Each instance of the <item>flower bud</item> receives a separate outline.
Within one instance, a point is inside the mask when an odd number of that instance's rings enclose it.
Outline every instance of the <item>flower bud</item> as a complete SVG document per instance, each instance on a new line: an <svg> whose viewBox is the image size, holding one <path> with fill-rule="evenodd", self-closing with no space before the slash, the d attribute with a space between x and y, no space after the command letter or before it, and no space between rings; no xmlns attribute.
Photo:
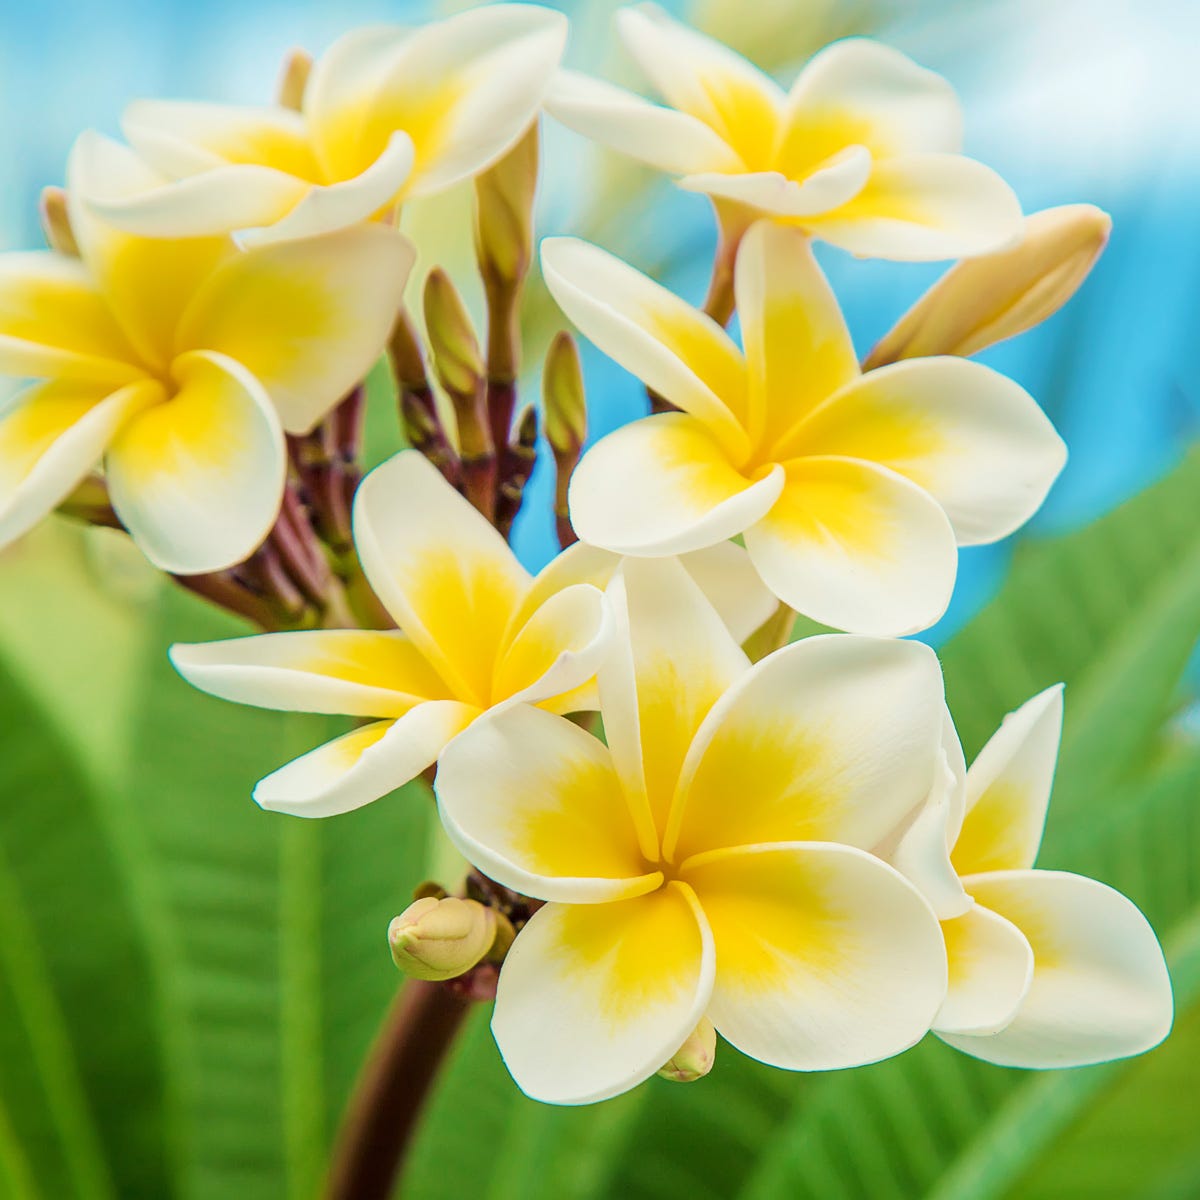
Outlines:
<svg viewBox="0 0 1200 1200"><path fill-rule="evenodd" d="M1078 204L1048 209L1026 216L1021 241L1007 250L958 262L928 290L874 349L863 366L869 369L906 358L948 354L966 356L1025 331L1053 315L1079 288L1102 251L1111 230L1111 217L1094 205Z"/></svg>
<svg viewBox="0 0 1200 1200"><path fill-rule="evenodd" d="M75 257L79 257L79 249L70 223L65 189L53 185L43 188L40 198L40 215L43 231L49 246L60 253Z"/></svg>
<svg viewBox="0 0 1200 1200"><path fill-rule="evenodd" d="M496 913L476 901L454 897L427 896L417 900L391 922L388 929L388 939L393 959L397 966L411 977L431 981L442 981L461 975L476 965L490 950L496 934Z"/></svg>
<svg viewBox="0 0 1200 1200"><path fill-rule="evenodd" d="M481 273L487 283L514 285L527 274L531 258L533 238L533 207L538 176L539 156L539 123L535 120L524 135L502 158L475 178L475 231L477 255Z"/></svg>
<svg viewBox="0 0 1200 1200"><path fill-rule="evenodd" d="M716 1038L714 1026L707 1018L703 1018L672 1058L657 1073L664 1078L678 1082L692 1082L708 1074L715 1060Z"/></svg>
<svg viewBox="0 0 1200 1200"><path fill-rule="evenodd" d="M276 102L280 107L295 111L302 110L303 98L313 64L312 55L300 48L294 48L285 55L276 89Z"/></svg>
<svg viewBox="0 0 1200 1200"><path fill-rule="evenodd" d="M578 349L572 336L564 331L558 333L552 342L546 356L542 385L545 434L554 451L559 454L578 455L586 437L587 423L585 392Z"/></svg>
<svg viewBox="0 0 1200 1200"><path fill-rule="evenodd" d="M441 268L434 268L427 278L424 293L424 307L427 335L436 371L439 379L451 397L474 397L484 378L484 366L479 345L470 316L460 295L447 274Z"/></svg>

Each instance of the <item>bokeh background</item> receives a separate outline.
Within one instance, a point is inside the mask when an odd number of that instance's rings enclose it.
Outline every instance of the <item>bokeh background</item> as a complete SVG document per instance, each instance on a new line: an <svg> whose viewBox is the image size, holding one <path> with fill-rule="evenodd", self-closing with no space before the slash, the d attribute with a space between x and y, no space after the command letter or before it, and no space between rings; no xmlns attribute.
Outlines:
<svg viewBox="0 0 1200 1200"><path fill-rule="evenodd" d="M1073 303L1038 330L981 356L1037 395L1070 445L1070 465L1020 543L965 551L952 611L928 636L944 650L950 696L973 752L1005 711L1057 678L1068 680L1068 728L1045 861L1095 873L1133 893L1161 929L1173 966L1181 1018L1168 1044L1134 1065L1035 1075L977 1066L931 1042L883 1068L802 1080L740 1062L727 1047L711 1080L689 1089L654 1081L633 1095L580 1113L542 1109L520 1098L504 1074L479 1013L435 1099L406 1176L406 1197L606 1197L1192 1197L1200 1195L1200 1028L1192 1003L1200 981L1200 773L1190 658L1200 627L1200 469L1188 453L1200 418L1200 99L1196 69L1200 8L1191 0L701 0L668 6L752 56L787 83L810 51L844 33L874 32L952 80L967 107L967 150L1005 175L1029 209L1088 199L1114 215L1108 252ZM316 1194L338 1112L395 984L382 933L420 878L453 872L425 808L403 794L337 821L309 824L259 813L248 800L254 779L327 733L321 720L242 712L189 692L164 663L166 644L238 632L231 621L164 587L114 535L51 522L0 558L0 1197L300 1197ZM356 23L421 20L446 9L404 0L207 0L58 0L54 5L0 4L0 249L38 246L37 192L60 180L71 139L86 126L117 134L123 105L141 95L267 102L284 52L297 44L316 52ZM702 295L714 240L707 204L547 123L539 232L589 235L696 300ZM864 353L942 268L853 261L837 252L821 254ZM425 265L444 264L473 296L467 191L405 215ZM574 3L570 64L637 84L612 37L609 0ZM615 366L585 354L594 436L643 412L644 392ZM548 471L538 469L516 534L519 553L534 568L553 553ZM537 358L559 318L537 287L528 296L528 397L536 394ZM376 457L397 445L386 395L371 416Z"/></svg>

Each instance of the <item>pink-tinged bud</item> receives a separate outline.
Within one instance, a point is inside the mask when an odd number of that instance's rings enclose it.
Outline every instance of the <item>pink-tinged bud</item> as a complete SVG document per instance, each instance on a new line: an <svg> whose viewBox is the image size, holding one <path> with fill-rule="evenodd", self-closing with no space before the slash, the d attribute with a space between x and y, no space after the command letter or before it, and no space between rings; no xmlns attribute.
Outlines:
<svg viewBox="0 0 1200 1200"><path fill-rule="evenodd" d="M313 56L301 48L294 48L287 53L284 59L276 89L276 102L280 107L295 111L302 109L304 95L313 64Z"/></svg>
<svg viewBox="0 0 1200 1200"><path fill-rule="evenodd" d="M44 235L49 246L60 253L75 257L79 257L79 249L70 223L65 189L55 186L44 187L40 197L40 216Z"/></svg>
<svg viewBox="0 0 1200 1200"><path fill-rule="evenodd" d="M417 900L391 922L388 929L388 942L397 967L413 978L431 981L443 981L462 975L476 965L491 949L496 938L497 924L495 911L473 900L450 897L427 896Z"/></svg>
<svg viewBox="0 0 1200 1200"><path fill-rule="evenodd" d="M657 1073L662 1077L675 1082L692 1082L706 1076L710 1071L715 1060L716 1046L716 1036L714 1026L707 1018L703 1018L679 1049Z"/></svg>
<svg viewBox="0 0 1200 1200"><path fill-rule="evenodd" d="M1111 229L1111 217L1094 205L1078 204L1047 209L1025 217L1022 239L1008 250L960 261L926 292L872 351L863 367L870 369L903 359L935 355L969 355L1028 330L1057 312L1080 287L1104 248Z"/></svg>

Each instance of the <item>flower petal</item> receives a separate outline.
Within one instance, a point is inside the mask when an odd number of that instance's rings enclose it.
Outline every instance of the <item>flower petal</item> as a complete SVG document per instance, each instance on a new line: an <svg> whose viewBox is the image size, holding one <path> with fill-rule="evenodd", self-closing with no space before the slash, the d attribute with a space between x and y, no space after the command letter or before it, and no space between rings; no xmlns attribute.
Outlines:
<svg viewBox="0 0 1200 1200"><path fill-rule="evenodd" d="M381 353L399 308L414 254L411 244L396 231L380 226L361 226L320 237L254 247L229 259L214 272L189 306L178 332L177 348L214 350L241 362L265 387L290 432L306 432L360 381Z"/></svg>
<svg viewBox="0 0 1200 1200"><path fill-rule="evenodd" d="M832 841L872 849L929 794L933 779L944 705L941 674L935 654L922 644L840 635L822 635L791 644L753 665L715 704L694 739L681 773L678 796L663 851L675 863L705 851L741 845L790 841Z"/></svg>
<svg viewBox="0 0 1200 1200"><path fill-rule="evenodd" d="M746 413L746 368L740 351L717 322L616 257L588 243L574 238L547 238L541 243L541 258L546 285L568 318L604 353L679 408L705 424L733 458L740 459L749 451L743 420Z"/></svg>
<svg viewBox="0 0 1200 1200"><path fill-rule="evenodd" d="M32 528L62 502L102 457L106 446L139 411L163 398L160 385L146 379L108 394L96 387L68 382L54 382L35 385L16 396L0 417L0 545L6 545Z"/></svg>
<svg viewBox="0 0 1200 1200"><path fill-rule="evenodd" d="M315 749L265 777L254 789L254 800L264 809L305 817L323 817L351 812L401 787L434 763L448 743L478 716L478 709L455 700L435 700L417 705L396 721L381 721L366 725Z"/></svg>
<svg viewBox="0 0 1200 1200"><path fill-rule="evenodd" d="M1062 684L1039 693L1014 712L1007 715L998 730L980 752L966 776L965 817L952 851L952 861L960 876L1032 868L1042 839L1058 753L1063 717Z"/></svg>
<svg viewBox="0 0 1200 1200"><path fill-rule="evenodd" d="M520 703L492 711L446 748L439 765L436 787L442 821L450 838L470 861L501 883L537 898L582 903L596 903L640 895L661 885L661 873L649 869L640 852L630 813L608 748L567 719Z"/></svg>
<svg viewBox="0 0 1200 1200"><path fill-rule="evenodd" d="M905 476L935 498L950 518L960 545L992 542L1015 531L1037 511L1066 461L1066 446L1033 398L1019 385L994 370L957 356L906 360L874 370L856 379L793 431L778 452L781 458L797 454L838 455L875 462Z"/></svg>
<svg viewBox="0 0 1200 1200"><path fill-rule="evenodd" d="M546 111L565 126L590 139L673 175L740 170L740 157L707 124L681 111L653 104L632 92L569 70L558 71L544 100Z"/></svg>
<svg viewBox="0 0 1200 1200"><path fill-rule="evenodd" d="M450 698L445 685L408 639L398 631L308 630L243 637L199 644L177 644L171 647L170 658L177 671L193 686L222 699L271 709L373 717L399 717L424 700Z"/></svg>
<svg viewBox="0 0 1200 1200"><path fill-rule="evenodd" d="M639 822L645 853L654 858L667 820L683 763L698 728L717 699L749 669L749 661L698 586L677 559L627 559L610 587L617 628L613 649L600 671L599 682L606 737L630 800L647 804L652 823Z"/></svg>
<svg viewBox="0 0 1200 1200"><path fill-rule="evenodd" d="M367 579L401 629L460 697L484 709L492 702L493 673L512 616L532 583L501 535L459 494L417 450L401 451L369 474L359 487L354 504L354 539Z"/></svg>
<svg viewBox="0 0 1200 1200"><path fill-rule="evenodd" d="M813 257L810 241L802 232L763 221L753 225L743 239L735 266L735 289L743 334L749 381L751 441L757 446L774 447L798 421L859 374L858 362L846 323L830 286ZM775 459L787 457L767 451Z"/></svg>
<svg viewBox="0 0 1200 1200"><path fill-rule="evenodd" d="M764 517L745 531L745 546L764 581L778 597L804 615L835 628L897 637L929 627L943 614L951 596L957 568L957 552L953 530L943 511L927 493L894 472L854 459L810 457L786 463L787 482L777 502Z"/></svg>
<svg viewBox="0 0 1200 1200"><path fill-rule="evenodd" d="M569 586L551 596L518 628L497 664L492 696L532 704L542 704L552 712L580 712L579 691L593 679L608 650L614 633L611 609L600 589L586 583Z"/></svg>
<svg viewBox="0 0 1200 1200"><path fill-rule="evenodd" d="M876 161L868 184L852 200L825 216L803 219L805 229L824 240L860 256L905 261L930 261L971 256L1000 250L1021 236L1022 213L1015 194L994 171L978 162L956 154L921 153Z"/></svg>
<svg viewBox="0 0 1200 1200"><path fill-rule="evenodd" d="M1040 870L999 872L970 877L964 882L978 903L1008 919L1028 938L1034 953L1034 974L1031 988L1015 1019L1001 1032L985 1037L951 1035L944 1039L960 1050L999 1065L1040 1068L1081 1066L1142 1053L1158 1044L1171 1029L1173 1006L1170 978L1155 934L1138 908L1120 893L1096 881L1070 873Z"/></svg>
<svg viewBox="0 0 1200 1200"><path fill-rule="evenodd" d="M177 358L172 371L179 389L173 397L141 413L121 430L107 451L105 466L112 505L141 551L158 567L178 575L221 570L246 559L264 540L278 516L286 474L284 439L277 416L260 384L238 363L219 354L196 351Z"/></svg>
<svg viewBox="0 0 1200 1200"><path fill-rule="evenodd" d="M694 888L713 933L716 973L709 1016L719 1033L744 1053L766 1063L792 1070L829 1070L867 1064L899 1053L923 1038L946 992L946 956L937 921L923 899L902 876L869 854L848 846L819 843L749 846L707 854L681 866L681 877Z"/></svg>
<svg viewBox="0 0 1200 1200"><path fill-rule="evenodd" d="M517 1085L530 1097L547 1103L584 1104L616 1096L648 1078L671 1057L705 1013L712 987L714 959L711 935L689 887L674 882L649 896L603 905L548 905L537 912L520 932L506 958L500 975L492 1026L500 1052Z"/></svg>
<svg viewBox="0 0 1200 1200"><path fill-rule="evenodd" d="M782 468L772 467L755 481L738 472L703 423L684 413L665 413L636 421L606 436L586 453L572 477L569 499L572 524L581 539L618 553L639 556L681 554L701 549L736 536L761 519L778 499L785 478Z"/></svg>
<svg viewBox="0 0 1200 1200"><path fill-rule="evenodd" d="M818 53L801 72L789 94L785 117L785 132L779 148L779 168L794 178L802 178L848 144L866 147L876 159L921 152L959 153L962 142L962 113L954 91L946 81L891 47L861 37L837 41Z"/></svg>
<svg viewBox="0 0 1200 1200"><path fill-rule="evenodd" d="M671 106L703 121L738 152L746 169L763 169L772 157L784 100L783 90L758 68L726 46L678 22L653 3L619 9L615 19L619 38L645 74Z"/></svg>
<svg viewBox="0 0 1200 1200"><path fill-rule="evenodd" d="M358 138L359 170L379 156L395 131L406 132L415 146L415 166L405 195L409 197L433 194L484 169L511 147L535 119L543 96L562 56L568 25L563 14L537 5L499 4L471 10L422 27L405 38L378 77L378 83L364 110ZM340 133L330 129L315 102L310 111L330 160L327 143Z"/></svg>
<svg viewBox="0 0 1200 1200"><path fill-rule="evenodd" d="M0 371L16 377L63 379L113 387L132 382L145 373L82 262L53 251L0 253Z"/></svg>
<svg viewBox="0 0 1200 1200"><path fill-rule="evenodd" d="M169 179L142 161L132 150L89 130L75 141L67 165L69 219L84 261L131 345L146 363L165 372L175 352L175 335L180 320L199 285L222 259L236 252L232 242L227 236L173 239L142 236L121 231L100 218L91 206L95 202L114 202L162 187Z"/></svg>
<svg viewBox="0 0 1200 1200"><path fill-rule="evenodd" d="M989 1035L1002 1029L1012 1021L1029 990L1034 970L1033 952L1024 934L1012 923L986 908L976 905L962 914L942 922L949 967L949 986L946 998L933 1023L934 1029L940 1034Z"/></svg>
<svg viewBox="0 0 1200 1200"><path fill-rule="evenodd" d="M688 174L677 182L682 189L741 204L776 218L804 218L827 212L846 203L861 191L870 176L872 161L869 152L861 146L851 146L800 181L789 178L778 171L761 171L736 174L705 172Z"/></svg>

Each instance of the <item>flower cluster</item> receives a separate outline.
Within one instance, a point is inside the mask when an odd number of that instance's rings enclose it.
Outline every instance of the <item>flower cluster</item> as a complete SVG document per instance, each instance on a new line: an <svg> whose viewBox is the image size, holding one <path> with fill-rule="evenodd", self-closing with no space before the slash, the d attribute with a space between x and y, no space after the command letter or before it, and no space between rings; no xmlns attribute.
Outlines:
<svg viewBox="0 0 1200 1200"><path fill-rule="evenodd" d="M501 3L412 31L374 28L346 35L315 63L294 55L275 107L139 101L123 122L128 146L85 133L72 152L65 191L46 192L47 251L0 255L0 369L36 381L0 414L0 541L11 541L56 508L126 531L156 567L259 625L257 635L171 649L176 669L199 689L246 705L356 717L358 726L262 779L254 794L262 807L309 818L343 813L431 777L444 830L473 868L462 896L428 885L388 931L395 962L414 976L495 1000L493 1032L517 1084L537 1100L575 1105L610 1097L655 1074L694 1080L712 1065L716 1034L748 1055L791 1071L854 1067L899 1053L931 1032L972 1055L1015 1067L1071 1066L1143 1052L1165 1036L1173 1015L1170 982L1156 936L1131 901L1092 879L1035 868L1063 722L1061 689L1041 693L1008 718L968 770L946 705L937 655L903 636L929 628L954 590L958 546L998 541L1033 516L1065 463L1065 447L1032 396L967 355L1045 319L1075 292L1107 238L1106 216L1084 204L1027 216L999 175L961 154L962 120L950 86L897 52L862 38L840 41L813 57L787 93L752 64L647 4L618 13L618 34L667 106L560 68L567 22L539 6ZM507 544L538 449L538 410L517 408L520 297L533 257L532 213L541 109L574 130L672 174L712 200L720 235L708 299L697 309L605 250L568 236L541 243L544 283L577 330L646 385L653 411L584 450L587 406L574 341L563 333L546 354L540 422L553 453L561 554L532 576ZM863 257L959 260L862 362L811 245L816 238ZM397 225L404 203L473 180L477 260L489 311L485 340L445 271L424 280L423 331L403 300L416 253ZM364 377L386 352L408 445L359 482ZM796 613L838 631L788 641Z"/></svg>

